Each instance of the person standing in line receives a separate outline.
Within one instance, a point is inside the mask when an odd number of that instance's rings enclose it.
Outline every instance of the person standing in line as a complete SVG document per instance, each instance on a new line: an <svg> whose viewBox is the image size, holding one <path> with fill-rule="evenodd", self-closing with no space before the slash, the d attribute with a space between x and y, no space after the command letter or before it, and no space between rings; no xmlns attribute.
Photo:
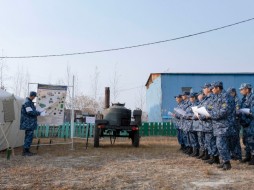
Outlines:
<svg viewBox="0 0 254 190"><path fill-rule="evenodd" d="M184 151L185 149L185 144L183 138L183 133L181 127L181 115L176 112L173 113L174 121L174 125L177 130L177 135L178 143L179 143L181 147L180 146L180 150ZM177 107L176 108L182 109L183 100L182 99L182 95L178 95L174 97L177 103Z"/></svg>
<svg viewBox="0 0 254 190"><path fill-rule="evenodd" d="M205 137L205 145L207 149L205 156L201 159L205 161L205 163L214 164L218 164L220 163L218 150L216 144L216 138L213 132L213 125L212 120L208 119L207 118L205 115L199 115L199 118L202 122L203 120L203 129ZM206 83L203 87L203 91L205 95L205 97L204 99L199 106L200 107L204 107L207 109L211 109L213 105L213 100L214 96L212 93L212 87L210 83Z"/></svg>
<svg viewBox="0 0 254 190"><path fill-rule="evenodd" d="M235 129L235 133L230 140L229 146L230 148L231 156L232 160L235 160L242 161L242 153L240 141L240 133L241 127L239 122L239 118L236 113L235 119L235 123L234 127ZM235 88L229 88L227 91L228 94L234 99L235 103L235 108L236 112L239 112L240 106L240 101L237 95L236 90Z"/></svg>
<svg viewBox="0 0 254 190"><path fill-rule="evenodd" d="M201 159L205 156L205 152L207 152L207 147L205 145L205 136L203 128L203 121L199 120L198 118L194 116L194 118L192 118L198 122L198 125L194 125L194 130L197 131L199 146L200 144L200 153L198 157L197 158L197 159ZM198 105L197 106L201 105L202 101L203 101L204 97L203 91L202 91L200 92L199 92L197 97L198 101Z"/></svg>
<svg viewBox="0 0 254 190"><path fill-rule="evenodd" d="M250 112L248 113L244 113L238 112L238 116L240 119L240 123L243 128L243 143L245 146L245 158L241 161L244 163L248 163L248 161L250 165L254 165L254 130L253 111L254 101L254 97L252 93L252 85L248 83L242 83L239 89L241 91L240 92L243 96L241 103L240 109L246 108L244 109L250 109Z"/></svg>
<svg viewBox="0 0 254 190"><path fill-rule="evenodd" d="M187 132L188 123L186 119L184 119L184 114L182 117L181 115L182 122L183 126L182 124L183 136L185 138L183 138L185 142L187 148L185 149L187 150L183 152L187 154L192 154L193 152L192 148L190 144L190 139L188 131ZM183 103L183 107L182 108L184 112L185 110L185 113L187 109L191 104L188 97L190 94L189 92L184 92L182 95Z"/></svg>
<svg viewBox="0 0 254 190"><path fill-rule="evenodd" d="M218 167L218 168L222 168L224 170L229 170L231 169L231 165L230 161L231 159L229 147L230 137L231 139L234 133L235 115L235 103L234 101L223 88L223 84L221 81L217 81L212 84L212 91L214 95L213 99L213 103L211 107L207 109L210 115L207 119L211 119L212 120L213 132L214 136L216 136L216 144L221 160L222 158L222 162Z"/></svg>
<svg viewBox="0 0 254 190"><path fill-rule="evenodd" d="M191 93L189 97L189 100L191 104L187 109L186 112L186 116L185 114L184 119L186 119L186 126L185 130L187 131L190 141L190 145L193 151L193 153L188 155L195 157L199 156L199 146L197 133L194 129L194 125L198 124L194 119L193 121L194 115L192 108L193 107L197 106L198 103L196 99L196 93Z"/></svg>

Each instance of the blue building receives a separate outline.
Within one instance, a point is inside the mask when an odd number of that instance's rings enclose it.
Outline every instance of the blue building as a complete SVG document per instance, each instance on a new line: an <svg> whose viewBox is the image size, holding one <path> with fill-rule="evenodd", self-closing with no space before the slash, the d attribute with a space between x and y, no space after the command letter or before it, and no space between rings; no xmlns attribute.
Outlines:
<svg viewBox="0 0 254 190"><path fill-rule="evenodd" d="M146 100L148 116L148 122L157 122L168 121L169 117L168 111L172 112L176 104L174 96L183 92L196 92L200 91L202 86L206 83L216 81L223 81L224 85L224 89L228 89L229 87L233 87L239 89L241 83L250 83L254 86L254 73L151 73L146 84ZM239 90L238 92L240 99L241 97Z"/></svg>

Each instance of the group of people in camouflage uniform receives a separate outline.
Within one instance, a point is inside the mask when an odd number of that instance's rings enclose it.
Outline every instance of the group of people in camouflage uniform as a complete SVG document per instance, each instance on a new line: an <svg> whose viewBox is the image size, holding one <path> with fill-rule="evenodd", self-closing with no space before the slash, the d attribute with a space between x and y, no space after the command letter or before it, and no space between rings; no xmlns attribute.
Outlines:
<svg viewBox="0 0 254 190"><path fill-rule="evenodd" d="M181 150L188 155L200 159L209 164L218 164L217 168L221 168L224 170L231 170L231 160L237 160L242 163L247 163L254 166L254 97L252 94L252 88L251 84L245 83L241 84L239 90L243 97L241 101L238 99L236 88L229 88L226 92L223 88L223 83L219 81L211 83L207 83L202 87L202 91L198 93L191 93L185 92L182 94L175 96L177 102L177 106L173 114L174 122L178 132L178 141L181 146ZM199 108L204 107L209 114L200 114L194 113L192 107L196 107ZM242 152L240 140L240 134L242 128L243 143L245 147L245 159L242 158ZM180 113L176 110L183 110Z"/></svg>

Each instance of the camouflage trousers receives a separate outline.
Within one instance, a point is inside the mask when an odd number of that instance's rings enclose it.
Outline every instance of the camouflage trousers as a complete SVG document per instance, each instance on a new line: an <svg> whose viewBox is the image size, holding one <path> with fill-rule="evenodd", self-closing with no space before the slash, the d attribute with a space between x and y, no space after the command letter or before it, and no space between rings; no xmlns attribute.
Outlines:
<svg viewBox="0 0 254 190"><path fill-rule="evenodd" d="M216 138L213 134L213 132L204 132L205 138L205 149L208 150L208 154L211 156L218 156L218 150L216 144Z"/></svg>
<svg viewBox="0 0 254 190"><path fill-rule="evenodd" d="M190 147L191 145L190 146L190 141L189 132L185 131L183 131L183 140L186 147Z"/></svg>
<svg viewBox="0 0 254 190"><path fill-rule="evenodd" d="M249 143L248 142L248 128L243 128L243 143L245 147L245 155L246 157L250 156L251 152Z"/></svg>
<svg viewBox="0 0 254 190"><path fill-rule="evenodd" d="M180 145L184 145L183 137L183 133L181 129L177 129L177 136L178 142Z"/></svg>
<svg viewBox="0 0 254 190"><path fill-rule="evenodd" d="M242 154L240 140L240 131L237 131L237 134L233 135L229 140L229 147L231 156L236 158L237 159L241 160L242 158Z"/></svg>
<svg viewBox="0 0 254 190"><path fill-rule="evenodd" d="M251 135L250 137L249 135L247 139L249 144L250 150L251 155L254 156L254 135Z"/></svg>
<svg viewBox="0 0 254 190"><path fill-rule="evenodd" d="M32 130L25 130L25 133L24 146L25 149L29 149L32 143L33 139L34 131Z"/></svg>
<svg viewBox="0 0 254 190"><path fill-rule="evenodd" d="M199 147L200 145L200 150L203 151L205 150L205 137L204 132L199 131L197 132Z"/></svg>
<svg viewBox="0 0 254 190"><path fill-rule="evenodd" d="M219 153L220 156L224 163L225 162L230 161L231 158L230 153L229 146L230 138L232 138L232 136L216 136L216 145L218 149Z"/></svg>
<svg viewBox="0 0 254 190"><path fill-rule="evenodd" d="M243 142L245 146L246 153L246 157L252 155L254 156L254 139L253 128L251 127L247 127L249 128L244 128L243 131Z"/></svg>
<svg viewBox="0 0 254 190"><path fill-rule="evenodd" d="M194 148L199 148L198 136L196 131L191 131L189 132L190 146Z"/></svg>

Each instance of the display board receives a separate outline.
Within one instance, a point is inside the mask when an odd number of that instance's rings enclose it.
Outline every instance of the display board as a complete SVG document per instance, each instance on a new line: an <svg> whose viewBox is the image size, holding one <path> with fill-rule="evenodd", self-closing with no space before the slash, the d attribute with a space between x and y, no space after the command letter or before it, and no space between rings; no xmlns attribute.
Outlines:
<svg viewBox="0 0 254 190"><path fill-rule="evenodd" d="M38 119L38 124L41 125L45 125L58 126L63 124L64 120L64 113L65 101L67 93L67 86L60 86L52 85L38 84L37 95L36 110L41 111L45 110L45 116L39 116Z"/></svg>

